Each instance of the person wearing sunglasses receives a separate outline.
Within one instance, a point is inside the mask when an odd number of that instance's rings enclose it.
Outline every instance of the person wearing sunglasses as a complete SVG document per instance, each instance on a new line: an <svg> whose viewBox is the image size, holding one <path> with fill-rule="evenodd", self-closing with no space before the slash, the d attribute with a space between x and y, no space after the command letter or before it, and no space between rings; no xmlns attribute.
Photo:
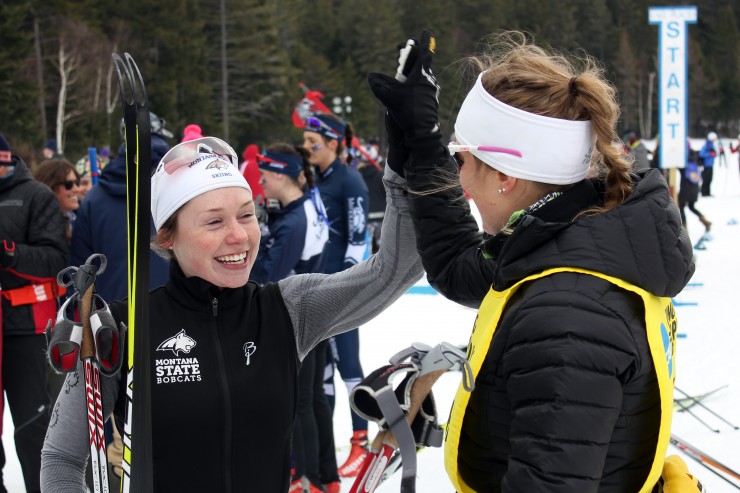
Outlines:
<svg viewBox="0 0 740 493"><path fill-rule="evenodd" d="M352 155L349 151L353 138L352 126L332 115L321 114L307 118L303 136L305 148L311 153L309 161L318 168L317 184L327 209L330 226L330 235L325 254L327 258L326 273L334 273L351 267L362 260L367 249L367 223L369 207L369 192L361 175L351 163ZM349 394L364 376L359 354L359 328L339 335L330 340L331 351L326 372L325 386L331 407L334 408L334 370L336 366ZM350 452L346 460L337 470L341 477L352 477L357 475L367 453L367 421L350 409L353 429ZM338 158L346 152L347 166Z"/></svg>
<svg viewBox="0 0 740 493"><path fill-rule="evenodd" d="M248 280L259 250L261 234L251 189L238 168L238 157L229 144L212 136L175 145L160 161L153 176L151 208L156 235L153 242L158 252L171 260L168 284L149 292L150 322L146 335L150 338L152 364L152 436L155 491L201 492L206 491L231 492L236 491L286 492L290 481L290 445L297 403L298 371L306 355L320 341L367 322L407 291L423 274L416 249L404 180L391 170L386 171L387 208L381 248L377 254L348 270L333 274L302 274L263 284ZM42 480L44 491L83 491L84 470L89 451L83 385L72 385L82 375L78 372L67 377L68 389L60 394L42 454ZM112 413L120 426L125 414L126 374L101 379L104 415ZM116 322L128 322L126 302L115 302L109 305Z"/></svg>
<svg viewBox="0 0 740 493"><path fill-rule="evenodd" d="M46 341L44 334L46 320L55 314L59 291L55 275L66 266L68 247L65 237L66 220L61 211L59 202L50 188L34 179L26 163L12 151L4 135L0 133L0 320L2 350L0 354L0 426L2 421L4 403L8 403L15 430L13 437L26 491L40 491L40 454L49 420L52 404L47 384L48 366L45 359ZM5 465L5 452L0 444L0 472ZM0 473L0 491L5 491Z"/></svg>
<svg viewBox="0 0 740 493"><path fill-rule="evenodd" d="M664 179L657 170L633 170L615 133L619 112L614 89L592 58L557 54L541 48L520 32L501 33L489 38L491 50L468 61L476 76L454 122L455 142L446 145L438 118L439 89L431 68L437 40L428 32L401 45L397 77L370 73L370 88L387 109L386 122L394 153L386 162L407 178L418 247L430 283L447 298L479 310L468 348L468 358L475 375L475 389L470 393L458 389L448 423L445 444L445 468L457 492L586 491L598 492L651 491L659 480L670 435L675 357L676 317L670 298L680 292L693 275L692 248ZM480 211L485 234L481 234L463 195L463 188Z"/></svg>
<svg viewBox="0 0 740 493"><path fill-rule="evenodd" d="M73 164L62 158L60 159L52 159L44 161L37 167L34 176L37 180L50 187L58 199L63 214L67 220L67 242L71 241L72 229L73 224L76 218L76 212L79 208L80 204L80 178Z"/></svg>

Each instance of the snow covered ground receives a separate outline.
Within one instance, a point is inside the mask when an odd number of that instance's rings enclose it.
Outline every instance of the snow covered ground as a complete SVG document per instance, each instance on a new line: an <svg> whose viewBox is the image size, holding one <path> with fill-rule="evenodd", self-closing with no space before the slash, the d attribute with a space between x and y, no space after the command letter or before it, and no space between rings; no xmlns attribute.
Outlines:
<svg viewBox="0 0 740 493"><path fill-rule="evenodd" d="M716 166L711 198L701 198L696 206L713 222L712 231L714 238L703 251L696 251L696 272L689 287L675 299L679 322L677 387L690 394L700 394L722 386L727 386L703 402L710 408L734 424L740 424L740 386L736 364L740 333L732 308L737 303L740 268L738 248L740 244L740 175L738 171L738 154L729 155L727 167ZM361 350L363 367L366 373L387 363L389 357L416 341L432 345L445 341L455 344L467 343L476 312L453 304L437 294L408 294L361 330ZM735 470L740 472L740 430L734 430L701 407L695 406L691 411L710 426L719 430L716 434L686 412L674 412L673 433ZM453 492L444 470L442 449L428 449L419 454L417 492ZM346 390L338 379L335 430L338 462L342 462L348 453L351 424ZM12 493L25 491L12 440L12 422L6 409L3 439L7 461L4 474L6 488ZM434 391L441 420L445 422L461 375L457 372L444 375L435 386ZM711 493L729 493L737 490L684 455L691 471L701 479ZM400 491L400 472L377 489L379 493ZM688 210L688 231L697 240L704 228ZM422 293L431 291L423 280L413 291ZM349 492L353 481L344 479L341 492ZM672 446L668 453L680 453ZM371 424L371 437L377 431Z"/></svg>

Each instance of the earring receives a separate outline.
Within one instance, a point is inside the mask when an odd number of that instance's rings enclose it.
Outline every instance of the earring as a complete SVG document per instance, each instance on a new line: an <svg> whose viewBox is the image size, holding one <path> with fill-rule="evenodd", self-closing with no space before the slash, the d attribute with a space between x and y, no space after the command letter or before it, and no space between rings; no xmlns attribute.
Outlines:
<svg viewBox="0 0 740 493"><path fill-rule="evenodd" d="M507 190L504 188L500 188L499 190L498 188L498 193L500 194L505 192Z"/></svg>

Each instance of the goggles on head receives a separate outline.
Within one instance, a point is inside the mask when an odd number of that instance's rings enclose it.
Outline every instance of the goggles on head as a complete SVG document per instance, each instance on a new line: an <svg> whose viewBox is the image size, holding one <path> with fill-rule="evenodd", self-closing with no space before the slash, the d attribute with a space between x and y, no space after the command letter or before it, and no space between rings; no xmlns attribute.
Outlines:
<svg viewBox="0 0 740 493"><path fill-rule="evenodd" d="M166 173L171 175L178 169L184 166L190 167L200 162L208 160L220 160L232 165L238 169L238 160L237 155L233 148L220 139L213 137L205 137L179 144L168 151L160 161L157 171L158 173L163 168Z"/></svg>
<svg viewBox="0 0 740 493"><path fill-rule="evenodd" d="M306 130L318 133L326 137L337 140L342 140L344 136L336 130L326 123L320 119L312 116L305 119L306 126Z"/></svg>

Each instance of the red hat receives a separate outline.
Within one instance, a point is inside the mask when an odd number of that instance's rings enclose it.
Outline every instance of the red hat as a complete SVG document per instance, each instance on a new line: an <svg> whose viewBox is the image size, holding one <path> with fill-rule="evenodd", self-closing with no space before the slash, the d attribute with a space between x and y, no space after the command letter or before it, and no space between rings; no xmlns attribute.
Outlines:
<svg viewBox="0 0 740 493"><path fill-rule="evenodd" d="M202 131L200 126L196 124L188 124L184 129L183 134L183 138L181 142L185 142L201 138L203 138Z"/></svg>

